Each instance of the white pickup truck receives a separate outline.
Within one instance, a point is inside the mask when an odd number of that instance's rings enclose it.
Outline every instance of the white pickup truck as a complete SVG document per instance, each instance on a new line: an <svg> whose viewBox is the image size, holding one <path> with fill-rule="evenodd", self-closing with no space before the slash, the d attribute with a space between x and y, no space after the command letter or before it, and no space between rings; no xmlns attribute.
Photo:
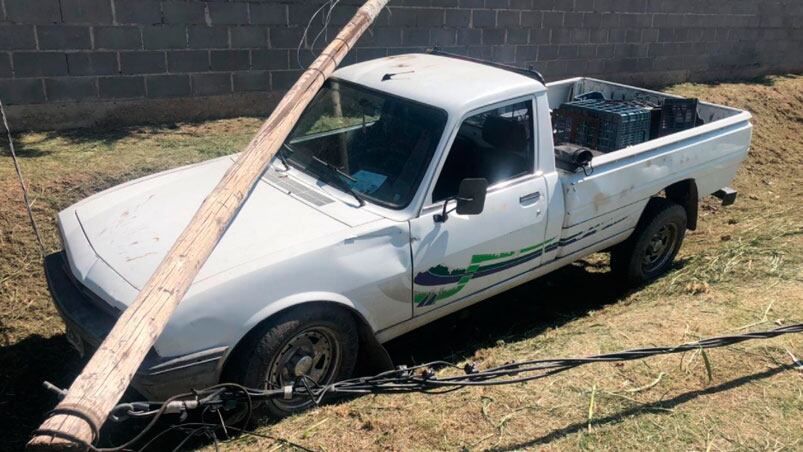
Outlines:
<svg viewBox="0 0 803 452"><path fill-rule="evenodd" d="M698 199L727 187L748 152L752 129L749 112L702 102L697 106L697 126L608 153L595 152L590 164L577 169L556 164L551 112L580 93L597 92L610 99L669 99L670 95L588 78L578 78L543 84L537 75L439 54L408 54L364 62L339 69L315 97L205 265L135 377L134 388L156 399L226 380L254 387L282 387L305 375L321 384L350 376L359 360L384 366L391 365L380 344L434 320L599 251L611 251L613 272L629 283L641 284L669 269L687 230L696 228ZM65 251L46 258L46 273L55 303L66 324L69 339L80 351L97 346L118 316L136 296L200 204L237 156L229 156L137 179L90 197L62 211L57 217ZM306 407L307 399L267 402L268 410L278 416ZM731 203L736 192L726 191L724 198Z"/></svg>

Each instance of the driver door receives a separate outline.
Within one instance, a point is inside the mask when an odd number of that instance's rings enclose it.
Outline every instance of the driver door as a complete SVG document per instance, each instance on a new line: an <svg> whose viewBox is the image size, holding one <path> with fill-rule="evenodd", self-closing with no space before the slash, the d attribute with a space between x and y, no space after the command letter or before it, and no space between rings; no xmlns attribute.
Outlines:
<svg viewBox="0 0 803 452"><path fill-rule="evenodd" d="M546 186L544 177L536 172L533 103L532 97L496 105L474 112L464 119L433 187L430 205L423 209L419 217L411 221L411 241L414 274L413 315L417 316L452 303L469 301L487 290L504 285L511 279L539 265L545 244ZM436 221L446 201L448 210L453 209L457 202L448 198L455 196L459 182L466 178L486 178L489 184L484 209L479 215L459 215L455 212L449 213L445 221Z"/></svg>

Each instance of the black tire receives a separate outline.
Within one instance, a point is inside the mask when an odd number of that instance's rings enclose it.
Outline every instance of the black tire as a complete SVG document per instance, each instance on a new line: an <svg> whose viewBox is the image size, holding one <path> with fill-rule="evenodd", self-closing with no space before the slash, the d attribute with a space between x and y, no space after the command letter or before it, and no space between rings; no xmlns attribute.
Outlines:
<svg viewBox="0 0 803 452"><path fill-rule="evenodd" d="M687 215L684 208L664 198L652 198L648 203L632 235L624 242L614 247L611 252L611 269L616 278L628 286L639 286L658 277L670 268L682 244L685 234L687 223Z"/></svg>
<svg viewBox="0 0 803 452"><path fill-rule="evenodd" d="M293 382L296 378L290 369L298 365L305 356L318 355L317 351L308 353L306 345L314 346L326 342L331 354L327 368L321 371L319 378L314 378L316 367L320 362L313 362L306 374L322 385L349 378L354 370L359 346L358 331L352 315L343 309L323 304L311 304L296 307L280 313L269 319L252 332L237 349L227 365L223 381L234 381L247 387L260 388L276 388ZM307 398L299 398L290 400L276 399L259 404L271 417L284 417L307 409L314 404Z"/></svg>

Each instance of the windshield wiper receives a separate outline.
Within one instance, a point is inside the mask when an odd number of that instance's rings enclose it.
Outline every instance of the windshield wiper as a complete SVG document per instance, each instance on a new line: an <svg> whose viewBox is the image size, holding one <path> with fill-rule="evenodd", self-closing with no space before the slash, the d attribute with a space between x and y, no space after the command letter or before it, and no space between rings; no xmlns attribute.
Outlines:
<svg viewBox="0 0 803 452"><path fill-rule="evenodd" d="M312 156L313 159L324 166L335 174L343 177L353 182L357 182L357 179L356 179L333 164L322 159L316 156ZM333 178L341 182L341 186L350 194L356 199L361 207L365 205L364 199L346 182L336 177Z"/></svg>
<svg viewBox="0 0 803 452"><path fill-rule="evenodd" d="M281 148L277 151L276 155L280 160L285 167L285 171L289 171L290 170L290 166L287 157L285 156L283 151L286 149L291 153L295 152L294 151L287 143L282 143L283 148Z"/></svg>

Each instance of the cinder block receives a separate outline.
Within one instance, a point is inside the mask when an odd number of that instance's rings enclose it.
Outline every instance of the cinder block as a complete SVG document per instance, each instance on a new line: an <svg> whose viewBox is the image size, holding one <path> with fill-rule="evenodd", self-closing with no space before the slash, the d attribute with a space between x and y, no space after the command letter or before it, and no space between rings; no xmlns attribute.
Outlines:
<svg viewBox="0 0 803 452"><path fill-rule="evenodd" d="M587 12L583 14L583 27L593 29L601 27L602 23L602 14L597 12Z"/></svg>
<svg viewBox="0 0 803 452"><path fill-rule="evenodd" d="M298 79L303 71L297 70L291 70L287 71L271 71L271 89L274 91L283 91L289 89Z"/></svg>
<svg viewBox="0 0 803 452"><path fill-rule="evenodd" d="M532 8L535 10L547 11L556 9L555 0L532 0Z"/></svg>
<svg viewBox="0 0 803 452"><path fill-rule="evenodd" d="M484 0L459 0L459 6L462 8L482 8L484 5Z"/></svg>
<svg viewBox="0 0 803 452"><path fill-rule="evenodd" d="M0 49L5 50L33 49L36 47L36 43L34 29L33 25L10 25L4 24L0 26Z"/></svg>
<svg viewBox="0 0 803 452"><path fill-rule="evenodd" d="M45 85L46 95L49 102L81 101L98 97L97 79L93 77L64 77L66 78L45 79Z"/></svg>
<svg viewBox="0 0 803 452"><path fill-rule="evenodd" d="M576 59L578 56L579 49L577 45L559 45L558 48L558 59Z"/></svg>
<svg viewBox="0 0 803 452"><path fill-rule="evenodd" d="M480 45L482 42L483 29L463 28L457 29L457 45Z"/></svg>
<svg viewBox="0 0 803 452"><path fill-rule="evenodd" d="M507 8L509 5L509 0L485 0L484 5L484 7L489 8L496 9Z"/></svg>
<svg viewBox="0 0 803 452"><path fill-rule="evenodd" d="M305 26L310 20L312 16L325 2L301 1L293 1L288 3L288 17L290 25L294 25ZM322 11L318 13L318 19L321 19L321 14L326 11ZM315 21L312 23L322 23L319 21Z"/></svg>
<svg viewBox="0 0 803 452"><path fill-rule="evenodd" d="M193 74L191 78L192 94L198 96L204 96L226 94L231 93L232 89L232 82L231 73L209 73L207 74Z"/></svg>
<svg viewBox="0 0 803 452"><path fill-rule="evenodd" d="M515 46L503 45L498 46L492 46L492 59L495 61L507 63L511 63L515 61Z"/></svg>
<svg viewBox="0 0 803 452"><path fill-rule="evenodd" d="M527 44L529 41L529 30L525 28L512 28L507 30L507 34L506 43L512 45L516 45Z"/></svg>
<svg viewBox="0 0 803 452"><path fill-rule="evenodd" d="M37 35L40 49L44 50L67 49L91 49L91 43L89 27L81 26L47 25L42 25L37 27Z"/></svg>
<svg viewBox="0 0 803 452"><path fill-rule="evenodd" d="M94 27L94 44L96 49L142 49L142 39L139 27L132 27L128 26L122 27L104 27Z"/></svg>
<svg viewBox="0 0 803 452"><path fill-rule="evenodd" d="M496 26L496 10L472 10L472 26L478 28L491 28Z"/></svg>
<svg viewBox="0 0 803 452"><path fill-rule="evenodd" d="M369 48L365 49L356 49L356 59L358 62L370 60L387 56L387 49L381 48Z"/></svg>
<svg viewBox="0 0 803 452"><path fill-rule="evenodd" d="M210 65L212 71L224 71L245 70L250 68L250 60L249 51L245 50L212 50L210 57L211 64Z"/></svg>
<svg viewBox="0 0 803 452"><path fill-rule="evenodd" d="M426 28L406 28L402 30L402 45L407 46L425 46L429 45L430 41L429 37L430 33L430 29Z"/></svg>
<svg viewBox="0 0 803 452"><path fill-rule="evenodd" d="M134 1L128 0L115 0L115 19L118 24L136 24L149 25L160 24L162 20L161 5L159 1L147 0L138 0Z"/></svg>
<svg viewBox="0 0 803 452"><path fill-rule="evenodd" d="M211 27L196 25L188 27L188 35L189 37L188 44L190 48L202 49L207 48L215 48L217 49L229 47L229 42L228 29L225 27Z"/></svg>
<svg viewBox="0 0 803 452"><path fill-rule="evenodd" d="M61 10L62 18L65 23L107 24L113 23L111 4L110 0L61 0Z"/></svg>
<svg viewBox="0 0 803 452"><path fill-rule="evenodd" d="M150 76L146 78L147 96L152 98L185 97L191 95L189 75L158 75L156 76Z"/></svg>
<svg viewBox="0 0 803 452"><path fill-rule="evenodd" d="M67 53L68 74L73 75L83 76L86 75L110 75L119 73L117 54L114 52L79 52L75 53Z"/></svg>
<svg viewBox="0 0 803 452"><path fill-rule="evenodd" d="M543 13L539 11L521 11L521 26L526 27L541 27L542 23Z"/></svg>
<svg viewBox="0 0 803 452"><path fill-rule="evenodd" d="M185 25L159 25L155 26L148 26L144 27L142 32L143 44L145 49L175 49L187 47L187 31Z"/></svg>
<svg viewBox="0 0 803 452"><path fill-rule="evenodd" d="M0 96L6 105L20 105L37 104L45 102L45 98L43 86L41 79L0 79Z"/></svg>
<svg viewBox="0 0 803 452"><path fill-rule="evenodd" d="M564 14L563 12L556 12L548 11L543 13L543 28L554 28L563 26Z"/></svg>
<svg viewBox="0 0 803 452"><path fill-rule="evenodd" d="M512 9L524 10L528 10L532 8L532 0L510 0L510 6L508 6Z"/></svg>
<svg viewBox="0 0 803 452"><path fill-rule="evenodd" d="M383 28L377 28L373 30L375 45L382 47L394 47L401 46L401 28L389 27L385 27Z"/></svg>
<svg viewBox="0 0 803 452"><path fill-rule="evenodd" d="M538 53L539 57L539 61L549 60L556 59L558 55L558 47L560 46L554 45L543 45L539 47Z"/></svg>
<svg viewBox="0 0 803 452"><path fill-rule="evenodd" d="M270 82L270 73L266 71L249 71L247 72L237 72L233 74L233 88L235 92L269 91Z"/></svg>
<svg viewBox="0 0 803 452"><path fill-rule="evenodd" d="M62 53L42 52L18 52L13 54L13 59L16 77L23 77L58 76L67 74L66 54Z"/></svg>
<svg viewBox="0 0 803 452"><path fill-rule="evenodd" d="M586 45L580 45L578 48L578 54L579 58L584 59L592 58L596 56L596 45L588 44Z"/></svg>
<svg viewBox="0 0 803 452"><path fill-rule="evenodd" d="M7 18L10 22L29 24L40 24L57 23L61 22L61 14L59 0L4 0Z"/></svg>
<svg viewBox="0 0 803 452"><path fill-rule="evenodd" d="M208 2L209 17L211 18L211 23L215 25L227 25L248 24L248 6L246 3L236 2Z"/></svg>
<svg viewBox="0 0 803 452"><path fill-rule="evenodd" d="M204 3L197 2L177 1L167 1L162 3L163 17L164 23L171 24L206 24L205 9Z"/></svg>
<svg viewBox="0 0 803 452"><path fill-rule="evenodd" d="M209 55L209 51L205 50L187 50L183 51L173 51L167 52L167 56L168 72L180 73L191 72L204 72L210 70Z"/></svg>
<svg viewBox="0 0 803 452"><path fill-rule="evenodd" d="M496 26L501 28L504 27L514 27L520 25L520 12L511 10L500 10L497 14Z"/></svg>
<svg viewBox="0 0 803 452"><path fill-rule="evenodd" d="M484 29L483 32L483 37L482 41L483 45L499 45L505 43L506 31L503 29Z"/></svg>
<svg viewBox="0 0 803 452"><path fill-rule="evenodd" d="M435 46L442 47L450 46L455 45L456 41L456 30L448 28L438 28L430 30L430 44ZM359 54L357 58L359 62Z"/></svg>
<svg viewBox="0 0 803 452"><path fill-rule="evenodd" d="M574 11L592 11L594 8L595 0L575 0L573 8Z"/></svg>
<svg viewBox="0 0 803 452"><path fill-rule="evenodd" d="M288 28L282 27L280 28L271 28L269 31L269 38L271 47L275 48L296 49L303 35L304 29L300 27L294 27Z"/></svg>
<svg viewBox="0 0 803 452"><path fill-rule="evenodd" d="M120 65L122 74L143 74L162 73L166 71L166 58L164 52L156 51L142 51L138 52L120 52Z"/></svg>
<svg viewBox="0 0 803 452"><path fill-rule="evenodd" d="M471 21L471 10L455 9L449 9L445 11L445 25L453 27L468 27Z"/></svg>
<svg viewBox="0 0 803 452"><path fill-rule="evenodd" d="M564 14L563 26L568 27L580 27L583 25L584 15L583 13L573 12L568 12Z"/></svg>
<svg viewBox="0 0 803 452"><path fill-rule="evenodd" d="M438 9L428 8L426 9L414 9L416 17L416 26L421 27L441 27L444 23L444 9Z"/></svg>
<svg viewBox="0 0 803 452"><path fill-rule="evenodd" d="M267 49L260 50L255 50L251 52L252 69L281 70L285 70L290 68L289 63L289 52L287 50Z"/></svg>
<svg viewBox="0 0 803 452"><path fill-rule="evenodd" d="M417 20L415 11L411 9L402 9L394 7L389 7L392 13L388 20L390 26L400 26L404 27L415 26Z"/></svg>
<svg viewBox="0 0 803 452"><path fill-rule="evenodd" d="M551 29L536 28L538 29L530 29L529 43L533 44L542 45L551 44Z"/></svg>
<svg viewBox="0 0 803 452"><path fill-rule="evenodd" d="M620 26L624 27L639 28L643 28L652 26L652 14L621 14L619 17L620 22Z"/></svg>
<svg viewBox="0 0 803 452"><path fill-rule="evenodd" d="M12 72L11 59L9 53L2 53L0 56L0 77L12 77Z"/></svg>
<svg viewBox="0 0 803 452"><path fill-rule="evenodd" d="M516 61L518 62L525 63L529 62L530 63L536 61L538 58L538 46L532 45L521 45L516 47Z"/></svg>
<svg viewBox="0 0 803 452"><path fill-rule="evenodd" d="M249 5L250 9L251 24L278 25L288 25L288 16L287 5L275 3L252 3Z"/></svg>
<svg viewBox="0 0 803 452"><path fill-rule="evenodd" d="M143 76L128 77L124 76L117 76L115 77L102 77L98 79L99 94L101 98L119 99L126 98L139 98L145 96L145 82Z"/></svg>
<svg viewBox="0 0 803 452"><path fill-rule="evenodd" d="M238 26L234 27L230 27L229 31L232 48L260 48L267 47L268 43L268 35L267 28L258 26Z"/></svg>

